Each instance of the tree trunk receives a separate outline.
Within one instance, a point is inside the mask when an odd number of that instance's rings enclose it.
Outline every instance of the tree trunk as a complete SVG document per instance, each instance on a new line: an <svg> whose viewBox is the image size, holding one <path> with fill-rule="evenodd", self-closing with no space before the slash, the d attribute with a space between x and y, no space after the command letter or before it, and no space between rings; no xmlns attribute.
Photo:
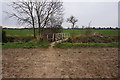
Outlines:
<svg viewBox="0 0 120 80"><path fill-rule="evenodd" d="M34 18L32 14L31 12L31 14L32 22L34 35L34 39L35 37L36 39L35 30Z"/></svg>
<svg viewBox="0 0 120 80"><path fill-rule="evenodd" d="M74 24L72 24L72 29L74 29Z"/></svg>
<svg viewBox="0 0 120 80"><path fill-rule="evenodd" d="M40 37L41 29L41 25L40 20L39 11L38 13L39 10L36 11L38 22L38 34Z"/></svg>
<svg viewBox="0 0 120 80"><path fill-rule="evenodd" d="M33 28L34 34L34 38L36 38L35 31L35 27L33 22Z"/></svg>

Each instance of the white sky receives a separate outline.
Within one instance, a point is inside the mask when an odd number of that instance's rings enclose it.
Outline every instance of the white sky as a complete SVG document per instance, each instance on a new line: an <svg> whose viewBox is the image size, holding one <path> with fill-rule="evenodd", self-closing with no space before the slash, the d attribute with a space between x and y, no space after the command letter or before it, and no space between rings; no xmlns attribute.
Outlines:
<svg viewBox="0 0 120 80"><path fill-rule="evenodd" d="M71 15L75 16L78 20L77 26L81 26L83 25L87 26L90 21L92 20L92 21L91 25L94 26L106 26L117 27L118 25L118 1L120 0L62 0L64 3L64 10L65 8L64 13L65 13L64 16L64 20L65 18L63 25L63 27L67 27L66 28L71 26L71 24L66 22L66 18L70 17ZM11 9L7 6L3 4L2 5L2 9L0 6L1 11L0 12L0 26L2 21L2 25L5 26L20 26L17 24L16 23L15 19L7 19L5 15L6 14L1 13L4 9L4 11L6 10L11 11ZM5 1L9 1L8 0L4 0L5 3ZM2 0L1 1L3 2L3 0ZM0 4L1 6L1 2Z"/></svg>
<svg viewBox="0 0 120 80"><path fill-rule="evenodd" d="M113 27L118 26L118 3L116 2L89 2L91 3L87 2L65 2L64 5L65 10L65 14L64 15L65 19L72 15L76 17L78 20L78 21L77 25L79 26L83 26L81 25L87 26L90 21L92 21L91 25L94 26L109 26ZM67 23L64 21L63 25L66 27L70 26L70 23Z"/></svg>
<svg viewBox="0 0 120 80"><path fill-rule="evenodd" d="M60 1L67 2L116 2L120 1L120 0L62 0ZM0 0L0 2L6 2L15 1L19 1L17 0ZM26 0L26 1L27 1L28 0ZM35 0L33 0L33 1L34 1Z"/></svg>
<svg viewBox="0 0 120 80"><path fill-rule="evenodd" d="M68 2L118 2L120 0L63 0L61 1Z"/></svg>

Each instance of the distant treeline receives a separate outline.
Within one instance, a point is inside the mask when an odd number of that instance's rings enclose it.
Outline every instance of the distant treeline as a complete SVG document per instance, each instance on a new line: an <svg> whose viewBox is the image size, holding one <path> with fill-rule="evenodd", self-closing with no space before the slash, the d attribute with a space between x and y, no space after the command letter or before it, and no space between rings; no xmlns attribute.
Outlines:
<svg viewBox="0 0 120 80"><path fill-rule="evenodd" d="M109 27L105 28L98 27L98 28L93 27L91 28L62 28L65 29L120 29L120 28L116 27L116 28ZM25 29L32 30L33 28L1 28L4 29L21 29L19 30ZM39 28L34 28L36 29L37 29ZM46 27L45 29L47 29Z"/></svg>
<svg viewBox="0 0 120 80"><path fill-rule="evenodd" d="M103 27L104 28L100 27L96 28L97 27L91 27L87 28L66 28L69 29L120 29L119 27L111 28L113 27L105 27L107 28Z"/></svg>

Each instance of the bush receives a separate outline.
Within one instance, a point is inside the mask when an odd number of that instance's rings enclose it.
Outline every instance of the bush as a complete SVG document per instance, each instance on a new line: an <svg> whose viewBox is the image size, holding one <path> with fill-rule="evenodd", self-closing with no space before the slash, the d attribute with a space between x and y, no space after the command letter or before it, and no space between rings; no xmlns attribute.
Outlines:
<svg viewBox="0 0 120 80"><path fill-rule="evenodd" d="M2 42L7 42L6 31L3 31L2 29Z"/></svg>
<svg viewBox="0 0 120 80"><path fill-rule="evenodd" d="M14 37L14 42L28 42L34 39L35 38L31 36L27 36L25 37ZM11 41L10 40L10 42L11 42Z"/></svg>
<svg viewBox="0 0 120 80"><path fill-rule="evenodd" d="M56 25L56 26L45 28L42 30L41 35L42 33L42 38L43 40L47 40L47 35L49 35L49 39L52 38L53 34L57 33L61 33L63 30L62 26L60 25ZM51 41L50 39L49 41Z"/></svg>
<svg viewBox="0 0 120 80"><path fill-rule="evenodd" d="M98 33L92 33L94 34L85 35L87 34L78 35L74 37L68 39L68 42L75 43L107 43L114 42L118 42L118 36L108 36Z"/></svg>
<svg viewBox="0 0 120 80"><path fill-rule="evenodd" d="M85 35L88 36L92 34L92 29L88 28L87 28L85 32Z"/></svg>
<svg viewBox="0 0 120 80"><path fill-rule="evenodd" d="M34 39L35 38L31 36L21 37L16 37L6 36L5 32L4 34L3 32L2 41L5 42L28 42Z"/></svg>

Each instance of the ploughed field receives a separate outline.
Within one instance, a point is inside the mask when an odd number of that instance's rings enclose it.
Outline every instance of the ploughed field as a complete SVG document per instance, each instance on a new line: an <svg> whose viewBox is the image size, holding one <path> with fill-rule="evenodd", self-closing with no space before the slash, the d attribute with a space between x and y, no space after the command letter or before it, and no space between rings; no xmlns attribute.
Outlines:
<svg viewBox="0 0 120 80"><path fill-rule="evenodd" d="M20 49L3 49L2 55L3 61L3 78L114 78L118 77L118 48L92 48L66 49L50 48L52 47L45 49L40 48L26 49L18 48Z"/></svg>

